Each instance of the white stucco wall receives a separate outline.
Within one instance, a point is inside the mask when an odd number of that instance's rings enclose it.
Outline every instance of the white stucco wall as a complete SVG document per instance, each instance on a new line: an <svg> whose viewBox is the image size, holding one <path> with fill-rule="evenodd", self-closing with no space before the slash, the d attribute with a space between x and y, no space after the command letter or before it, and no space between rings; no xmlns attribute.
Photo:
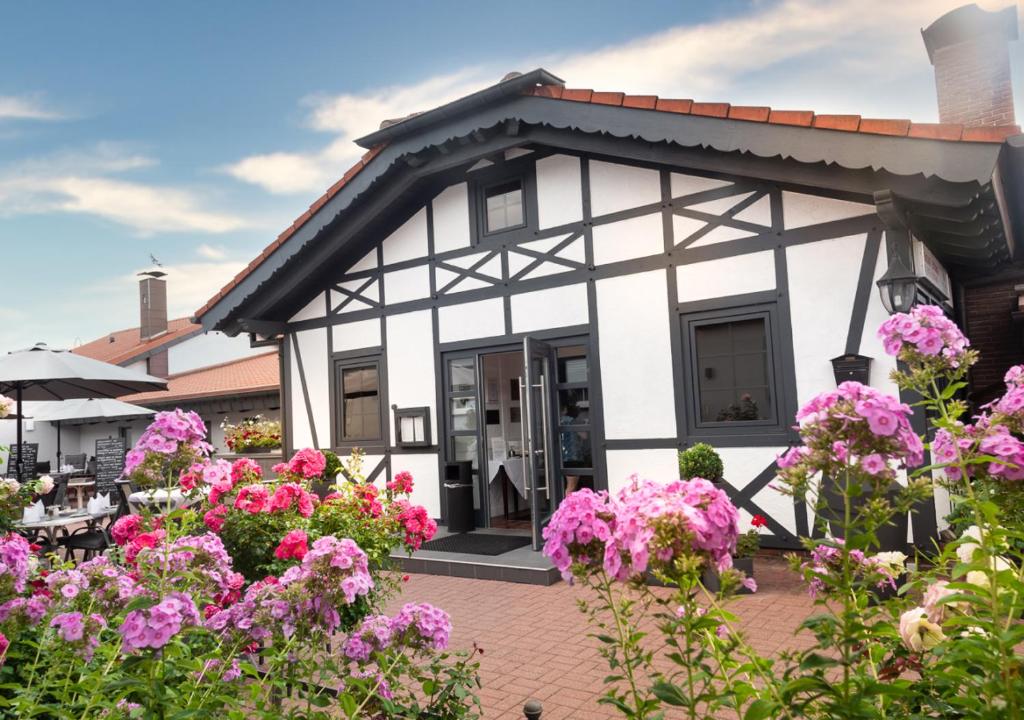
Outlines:
<svg viewBox="0 0 1024 720"><path fill-rule="evenodd" d="M650 169L615 163L591 160L589 164L592 215L596 217L661 201L660 177L658 171Z"/></svg>
<svg viewBox="0 0 1024 720"><path fill-rule="evenodd" d="M538 205L538 220L540 229L550 228L582 220L581 162L578 157L563 155L553 155L536 161L536 174Z"/></svg>
<svg viewBox="0 0 1024 720"><path fill-rule="evenodd" d="M470 224L467 183L463 182L447 188L434 198L432 207L434 228L434 253L442 253L470 246Z"/></svg>
<svg viewBox="0 0 1024 720"><path fill-rule="evenodd" d="M396 433L391 404L400 408L425 406L430 408L430 416L432 440L436 441L438 422L436 414L436 380L433 347L433 330L430 310L424 310L390 316L386 320L387 346L387 380L389 407L384 409L391 444L396 443Z"/></svg>
<svg viewBox="0 0 1024 720"><path fill-rule="evenodd" d="M608 486L609 492L615 493L628 484L632 475L636 474L641 480L646 479L662 482L669 482L678 478L678 468L677 451L673 449L645 449L631 450L607 450L606 455Z"/></svg>
<svg viewBox="0 0 1024 720"><path fill-rule="evenodd" d="M573 285L569 285L514 295L511 298L512 328L514 333L531 332L537 330L588 324L588 311L586 283L578 283Z"/></svg>
<svg viewBox="0 0 1024 720"><path fill-rule="evenodd" d="M673 385L666 274L663 270L598 280L597 295L600 359L606 438L670 438L676 435L674 393L668 391ZM649 392L653 388L663 389L656 392Z"/></svg>

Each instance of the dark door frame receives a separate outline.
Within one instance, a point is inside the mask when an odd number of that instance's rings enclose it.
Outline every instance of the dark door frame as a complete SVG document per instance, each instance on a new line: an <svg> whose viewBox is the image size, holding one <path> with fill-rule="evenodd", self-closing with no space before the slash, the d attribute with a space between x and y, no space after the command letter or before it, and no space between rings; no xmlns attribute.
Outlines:
<svg viewBox="0 0 1024 720"><path fill-rule="evenodd" d="M442 470L452 455L452 436L449 395L449 360L461 358L475 358L476 387L475 398L478 415L477 430L477 473L474 482L480 495L480 507L476 512L477 527L489 528L490 516L489 492L482 479L487 457L484 439L484 413L483 392L481 384L483 356L511 352L523 353L522 339L527 335L542 340L553 348L581 345L586 348L588 363L588 388L591 407L591 450L594 462L594 484L596 490L607 489L604 449L602 396L598 373L594 372L593 364L597 361L596 337L591 333L577 332L575 328L567 332L565 328L527 333L440 345L439 350L440 367L438 376L441 386L439 396L443 405L439 408L439 463ZM447 519L442 473L438 484L442 521ZM553 396L547 401L555 402Z"/></svg>

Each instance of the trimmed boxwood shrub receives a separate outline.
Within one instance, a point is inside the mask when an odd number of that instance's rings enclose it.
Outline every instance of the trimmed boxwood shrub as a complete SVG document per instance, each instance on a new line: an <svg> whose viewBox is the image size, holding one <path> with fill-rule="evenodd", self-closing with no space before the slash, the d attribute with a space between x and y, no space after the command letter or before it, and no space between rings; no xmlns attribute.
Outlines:
<svg viewBox="0 0 1024 720"><path fill-rule="evenodd" d="M680 479L689 479L696 477L701 477L708 480L715 481L722 479L724 468L720 457L713 447L705 443L698 443L687 449L678 453L678 460Z"/></svg>

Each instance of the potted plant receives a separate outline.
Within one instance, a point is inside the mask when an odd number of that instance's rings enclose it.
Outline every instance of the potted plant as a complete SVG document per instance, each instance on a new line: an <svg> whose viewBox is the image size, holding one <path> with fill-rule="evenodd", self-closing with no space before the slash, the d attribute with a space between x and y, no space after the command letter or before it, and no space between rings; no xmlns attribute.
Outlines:
<svg viewBox="0 0 1024 720"><path fill-rule="evenodd" d="M768 525L765 517L756 513L751 520L751 527L747 532L739 534L737 538L736 549L732 560L733 568L742 572L748 577L753 578L755 574L754 569L754 558L760 547L760 528ZM718 573L708 567L704 572L703 582L708 591L717 592L720 588ZM741 586L737 592L741 594L748 594L753 591Z"/></svg>
<svg viewBox="0 0 1024 720"><path fill-rule="evenodd" d="M720 456L711 445L704 443L698 443L685 450L678 453L678 461L680 478L686 480L696 477L700 477L713 482L719 482L723 476L724 467Z"/></svg>
<svg viewBox="0 0 1024 720"><path fill-rule="evenodd" d="M225 443L230 451L241 454L246 453L259 453L280 449L282 444L281 439L282 435L280 422L266 418L260 414L244 419L237 424L232 424L226 418L221 424L225 437Z"/></svg>

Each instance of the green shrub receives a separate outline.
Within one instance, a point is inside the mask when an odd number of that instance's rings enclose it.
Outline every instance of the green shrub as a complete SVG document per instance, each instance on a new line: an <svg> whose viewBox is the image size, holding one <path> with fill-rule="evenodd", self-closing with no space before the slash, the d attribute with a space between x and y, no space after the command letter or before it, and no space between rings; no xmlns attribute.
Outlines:
<svg viewBox="0 0 1024 720"><path fill-rule="evenodd" d="M723 475L723 464L719 455L711 445L704 443L698 443L687 449L679 452L678 459L680 478L688 480L695 477L699 477L709 480L720 480Z"/></svg>

